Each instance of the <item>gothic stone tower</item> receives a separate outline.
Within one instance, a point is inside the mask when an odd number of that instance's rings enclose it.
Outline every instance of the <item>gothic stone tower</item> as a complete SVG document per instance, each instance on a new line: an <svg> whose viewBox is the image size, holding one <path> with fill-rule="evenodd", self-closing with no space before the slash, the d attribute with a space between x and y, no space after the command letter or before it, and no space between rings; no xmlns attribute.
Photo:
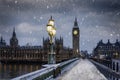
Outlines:
<svg viewBox="0 0 120 80"><path fill-rule="evenodd" d="M80 40L79 39L80 35L80 31L78 25L77 18L75 18L73 30L72 28L72 37L73 41L72 39L73 43L73 54L74 52L75 56L78 56L80 51L79 48L80 47L79 44Z"/></svg>
<svg viewBox="0 0 120 80"><path fill-rule="evenodd" d="M10 40L10 46L13 47L17 47L18 45L18 40L16 36L15 29L14 27L12 36Z"/></svg>

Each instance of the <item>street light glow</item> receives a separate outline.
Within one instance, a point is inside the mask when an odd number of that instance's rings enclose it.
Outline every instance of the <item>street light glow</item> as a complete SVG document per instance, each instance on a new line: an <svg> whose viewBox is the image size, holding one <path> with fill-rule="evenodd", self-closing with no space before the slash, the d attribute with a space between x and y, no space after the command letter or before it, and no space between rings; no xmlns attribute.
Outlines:
<svg viewBox="0 0 120 80"><path fill-rule="evenodd" d="M48 25L47 26L47 32L50 33L48 32L52 31L52 26Z"/></svg>
<svg viewBox="0 0 120 80"><path fill-rule="evenodd" d="M56 33L56 30L54 29L52 31L54 37Z"/></svg>

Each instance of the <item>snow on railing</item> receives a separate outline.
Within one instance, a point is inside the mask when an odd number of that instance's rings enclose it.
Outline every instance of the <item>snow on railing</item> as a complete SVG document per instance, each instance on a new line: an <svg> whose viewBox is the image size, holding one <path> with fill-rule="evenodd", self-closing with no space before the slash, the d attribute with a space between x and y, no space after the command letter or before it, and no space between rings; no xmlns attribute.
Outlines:
<svg viewBox="0 0 120 80"><path fill-rule="evenodd" d="M118 72L116 72L108 67L105 66L95 61L92 60L90 61L99 67L102 68L103 72L104 71L103 75L106 71L107 74L112 76L116 78L120 78L120 73Z"/></svg>
<svg viewBox="0 0 120 80"><path fill-rule="evenodd" d="M76 58L66 61L60 63L60 66L62 66L74 61L78 59L79 58Z"/></svg>
<svg viewBox="0 0 120 80"><path fill-rule="evenodd" d="M51 67L46 67L48 68L44 68L30 73L17 77L12 79L13 80L31 80L39 76L43 76L42 75L47 73L53 70L55 68Z"/></svg>
<svg viewBox="0 0 120 80"><path fill-rule="evenodd" d="M44 65L42 66L47 67L42 69L26 74L12 79L10 80L32 80L36 78L42 79L53 78L56 74L54 73L58 72L57 73L58 75L59 71L57 72L58 69L61 71L61 69L62 71L64 67L68 65L74 61L78 60L78 58L76 58L66 61L56 64L52 65Z"/></svg>

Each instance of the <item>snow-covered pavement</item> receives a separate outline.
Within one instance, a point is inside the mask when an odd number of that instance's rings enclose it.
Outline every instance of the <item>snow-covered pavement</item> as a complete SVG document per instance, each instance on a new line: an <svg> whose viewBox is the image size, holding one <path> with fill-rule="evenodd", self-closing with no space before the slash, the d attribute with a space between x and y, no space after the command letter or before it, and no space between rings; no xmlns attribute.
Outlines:
<svg viewBox="0 0 120 80"><path fill-rule="evenodd" d="M104 76L104 75L100 73L98 69L88 60L87 59L83 60L81 60L83 59L79 60L78 64L77 64L68 71L63 75L60 76L56 79L54 80L107 80ZM74 65L69 65L72 66Z"/></svg>

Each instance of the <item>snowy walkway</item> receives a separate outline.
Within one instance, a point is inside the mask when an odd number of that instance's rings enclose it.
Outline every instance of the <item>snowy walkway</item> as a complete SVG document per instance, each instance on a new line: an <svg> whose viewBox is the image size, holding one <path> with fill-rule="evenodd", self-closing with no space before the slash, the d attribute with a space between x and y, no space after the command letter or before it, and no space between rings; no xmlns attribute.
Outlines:
<svg viewBox="0 0 120 80"><path fill-rule="evenodd" d="M72 68L70 69L72 70L70 70L63 75L60 76L56 79L54 80L108 80L103 76L104 75L100 73L97 69L91 62L87 60L81 60L83 59L79 60L78 64L77 64ZM71 66L73 66L72 64Z"/></svg>

